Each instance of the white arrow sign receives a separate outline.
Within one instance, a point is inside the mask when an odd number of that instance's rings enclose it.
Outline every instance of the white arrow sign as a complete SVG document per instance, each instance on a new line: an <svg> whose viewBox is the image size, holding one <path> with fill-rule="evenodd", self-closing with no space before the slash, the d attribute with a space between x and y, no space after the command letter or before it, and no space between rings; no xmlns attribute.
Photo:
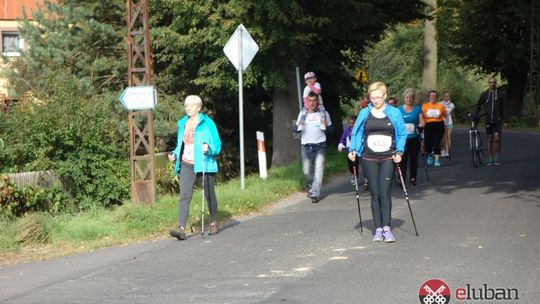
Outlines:
<svg viewBox="0 0 540 304"><path fill-rule="evenodd" d="M119 98L120 102L123 104L126 109L131 110L143 110L154 109L157 101L157 95L156 91L153 86L135 86L131 87L127 87L122 93Z"/></svg>
<svg viewBox="0 0 540 304"><path fill-rule="evenodd" d="M233 64L238 71L241 67L243 73L247 68L257 52L258 52L259 48L257 44L253 39L245 27L241 23L228 41L223 49L224 52L228 58Z"/></svg>

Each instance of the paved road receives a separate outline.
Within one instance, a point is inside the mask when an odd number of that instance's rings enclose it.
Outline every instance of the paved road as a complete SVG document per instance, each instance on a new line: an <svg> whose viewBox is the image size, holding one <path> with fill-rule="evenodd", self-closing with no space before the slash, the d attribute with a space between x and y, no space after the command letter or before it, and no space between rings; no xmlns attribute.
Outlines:
<svg viewBox="0 0 540 304"><path fill-rule="evenodd" d="M419 185L409 191L420 236L415 236L405 200L399 188L394 189L393 221L397 242L393 244L371 242L372 222L367 193L361 193L361 208L364 219L364 234L360 236L355 198L347 176L337 177L324 186L323 200L318 204L312 204L300 193L276 205L265 215L231 222L220 234L203 240L196 235L183 242L170 239L100 250L88 254L0 268L0 303L412 303L419 303L418 290L427 279L440 278L448 284L452 293L451 303L500 303L504 301L456 301L455 288L490 289L516 289L520 298L504 303L538 303L540 275L540 168L537 160L540 147L540 134L504 133L504 164L496 167L472 168L463 130L458 130L454 136L455 146L453 159L443 162L443 167L430 169L431 182L427 182L423 170L419 171Z"/></svg>

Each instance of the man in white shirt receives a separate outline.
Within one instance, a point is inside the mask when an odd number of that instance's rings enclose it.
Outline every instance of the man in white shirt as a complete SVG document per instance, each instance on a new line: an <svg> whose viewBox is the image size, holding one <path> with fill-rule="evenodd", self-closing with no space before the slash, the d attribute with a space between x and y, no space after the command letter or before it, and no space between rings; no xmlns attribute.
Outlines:
<svg viewBox="0 0 540 304"><path fill-rule="evenodd" d="M301 143L302 160L303 172L310 189L308 195L314 204L319 202L320 190L323 178L326 146L326 132L331 131L332 123L329 114L325 110L326 124L326 131L321 129L321 115L318 108L318 95L312 92L308 96L308 100L309 106L304 125L302 130ZM314 163L314 167L313 174L311 168ZM303 114L299 113L298 119Z"/></svg>

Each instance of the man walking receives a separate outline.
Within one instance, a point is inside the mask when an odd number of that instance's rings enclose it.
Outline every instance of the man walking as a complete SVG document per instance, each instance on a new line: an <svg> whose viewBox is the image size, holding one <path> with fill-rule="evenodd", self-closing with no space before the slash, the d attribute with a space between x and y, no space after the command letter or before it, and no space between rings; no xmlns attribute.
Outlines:
<svg viewBox="0 0 540 304"><path fill-rule="evenodd" d="M326 133L331 131L333 128L328 112L324 112L326 120L326 131L321 130L322 116L319 112L318 101L318 95L312 92L308 96L308 110L302 131L301 142L301 151L303 172L309 188L308 196L311 198L312 203L319 203L320 191L323 178L326 146ZM299 113L298 119L303 114ZM297 131L297 125L294 130Z"/></svg>
<svg viewBox="0 0 540 304"><path fill-rule="evenodd" d="M473 117L478 122L478 116L482 106L484 107L485 113L485 119L487 139L487 150L489 159L487 165L490 166L500 164L501 140L501 136L503 125L506 130L508 127L504 115L504 108L506 101L506 99L503 91L497 89L497 82L495 77L491 77L488 81L489 89L485 91L481 94L476 106L476 109ZM495 149L493 149L493 141L495 144Z"/></svg>

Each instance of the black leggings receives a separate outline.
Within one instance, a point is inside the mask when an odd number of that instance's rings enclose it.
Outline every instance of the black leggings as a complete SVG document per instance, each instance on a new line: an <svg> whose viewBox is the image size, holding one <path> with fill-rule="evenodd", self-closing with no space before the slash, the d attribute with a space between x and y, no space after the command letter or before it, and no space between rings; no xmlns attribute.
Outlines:
<svg viewBox="0 0 540 304"><path fill-rule="evenodd" d="M403 154L402 159L400 163L404 180L406 180L407 176L407 170L408 164L410 161L410 178L416 179L417 175L418 160L418 156L420 149L420 141L419 136L412 138L406 140L405 150Z"/></svg>
<svg viewBox="0 0 540 304"><path fill-rule="evenodd" d="M441 150L440 145L441 140L444 134L445 129L443 120L439 122L426 123L424 131L425 135L425 152L429 155L432 151L435 154L440 155Z"/></svg>
<svg viewBox="0 0 540 304"><path fill-rule="evenodd" d="M364 171L369 183L369 188L371 195L371 206L375 228L381 228L384 226L391 226L391 207L392 209L391 193L394 171L394 164L392 159L379 161L362 159L362 164Z"/></svg>

